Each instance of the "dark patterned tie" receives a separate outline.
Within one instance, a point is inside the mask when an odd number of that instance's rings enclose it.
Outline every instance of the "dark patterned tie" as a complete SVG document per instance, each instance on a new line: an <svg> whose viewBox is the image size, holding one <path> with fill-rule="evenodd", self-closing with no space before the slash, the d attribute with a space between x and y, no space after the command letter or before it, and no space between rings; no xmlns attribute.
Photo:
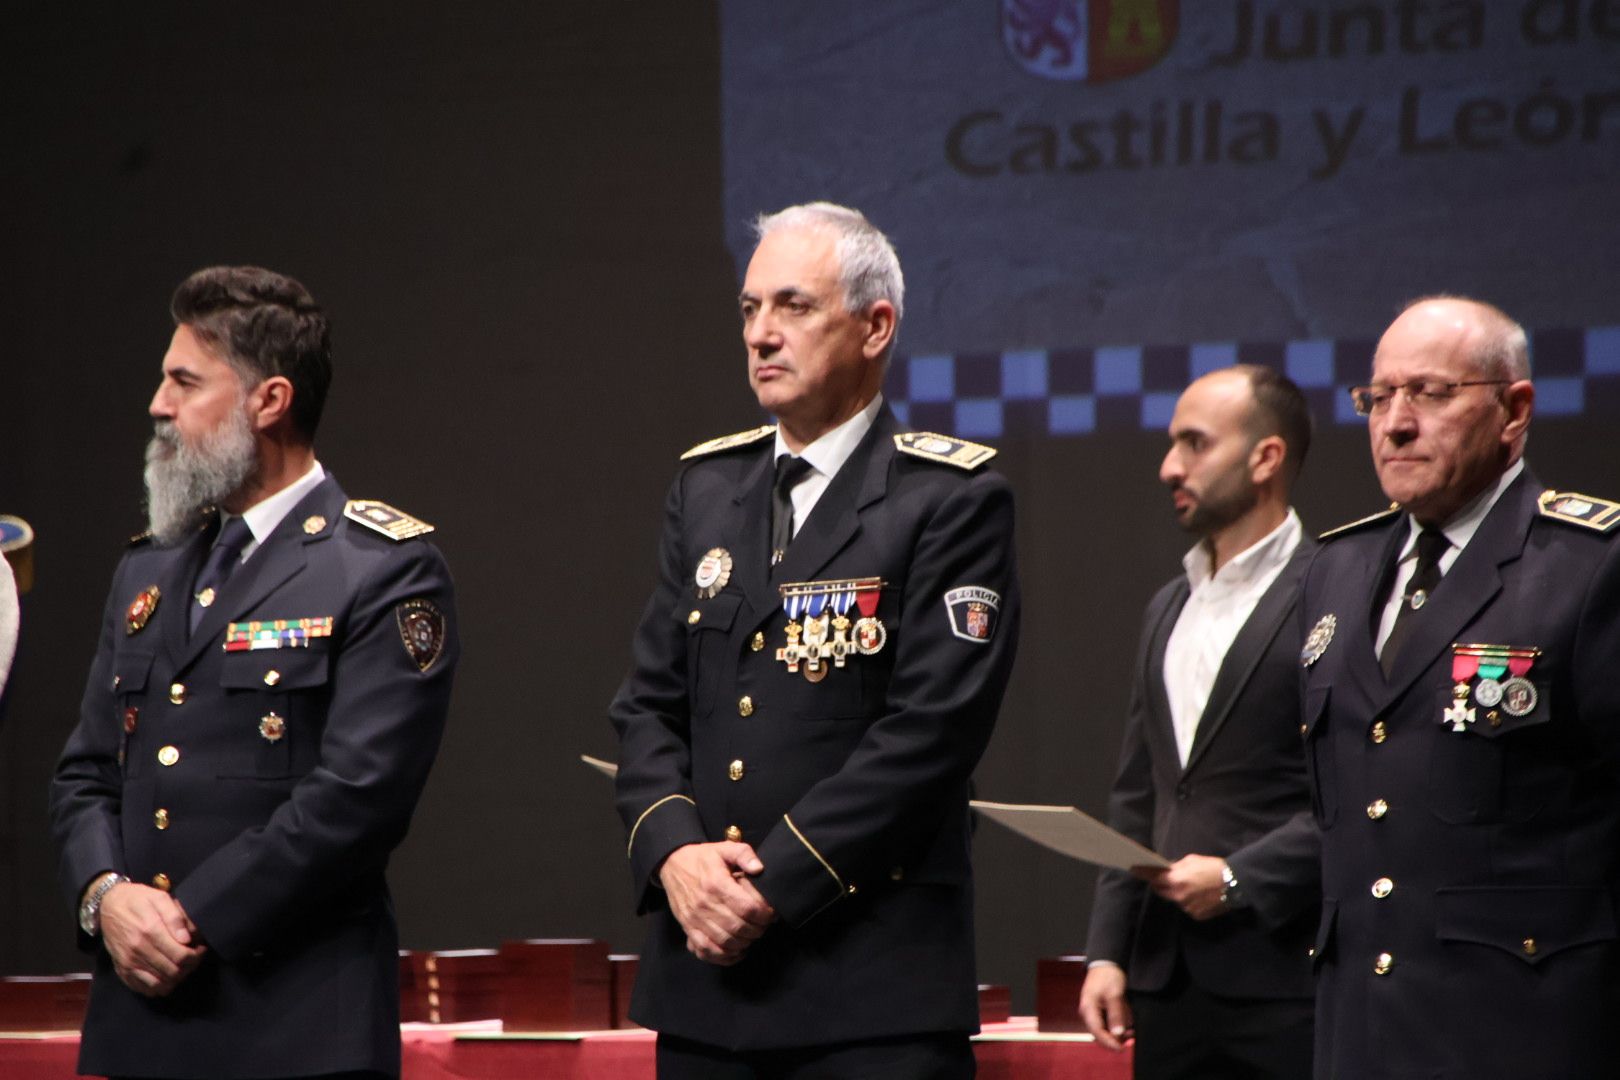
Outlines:
<svg viewBox="0 0 1620 1080"><path fill-rule="evenodd" d="M1393 627L1380 656L1380 664L1387 678L1390 674L1401 647L1412 632L1430 595L1441 580L1440 559L1452 547L1442 531L1426 526L1419 534L1416 542L1417 566L1407 586Z"/></svg>
<svg viewBox="0 0 1620 1080"><path fill-rule="evenodd" d="M190 630L195 631L206 609L213 604L228 578L240 563L241 552L252 539L252 533L243 517L233 517L222 529L199 574L193 594L194 600L190 613Z"/></svg>
<svg viewBox="0 0 1620 1080"><path fill-rule="evenodd" d="M802 458L783 454L776 459L772 506L771 555L770 561L772 568L781 561L793 537L794 508L791 499L791 491L812 469L811 463Z"/></svg>

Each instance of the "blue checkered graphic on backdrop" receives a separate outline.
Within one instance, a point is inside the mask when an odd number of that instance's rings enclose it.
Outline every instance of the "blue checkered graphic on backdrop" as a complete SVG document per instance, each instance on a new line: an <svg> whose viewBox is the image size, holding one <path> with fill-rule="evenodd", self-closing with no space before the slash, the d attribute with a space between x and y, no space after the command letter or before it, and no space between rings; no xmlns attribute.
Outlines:
<svg viewBox="0 0 1620 1080"><path fill-rule="evenodd" d="M1210 371L1242 361L1282 370L1301 387L1319 423L1359 424L1348 390L1367 381L1375 340L1298 340L1271 342L1218 342L1176 346L1153 345L907 356L897 355L890 366L884 394L901 420L912 427L977 439L1017 435L1083 436L1108 431L1139 430L1162 431L1168 424L1178 396L1190 381ZM1538 417L1620 414L1620 326L1584 329L1548 329L1530 332Z"/></svg>

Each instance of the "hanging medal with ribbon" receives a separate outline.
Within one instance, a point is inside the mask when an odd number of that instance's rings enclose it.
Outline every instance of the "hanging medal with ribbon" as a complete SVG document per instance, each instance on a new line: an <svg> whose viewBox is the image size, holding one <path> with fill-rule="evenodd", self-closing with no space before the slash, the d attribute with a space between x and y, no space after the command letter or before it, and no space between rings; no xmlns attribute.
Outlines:
<svg viewBox="0 0 1620 1080"><path fill-rule="evenodd" d="M1525 677L1540 654L1540 648L1485 644L1453 644L1453 705L1444 711L1444 720L1454 732L1464 731L1475 719L1475 709L1467 707L1470 695L1475 705L1488 710L1487 717L1494 728L1499 723L1498 706L1510 716L1521 717L1529 714L1537 706L1538 696L1535 686Z"/></svg>
<svg viewBox="0 0 1620 1080"><path fill-rule="evenodd" d="M787 583L777 586L787 615L786 644L776 650L776 659L785 663L790 673L803 673L807 681L820 682L831 667L844 668L852 655L870 655L881 650L886 641L886 630L876 616L882 585L880 577ZM852 620L851 613L859 611L860 618Z"/></svg>
<svg viewBox="0 0 1620 1080"><path fill-rule="evenodd" d="M1453 683L1453 702L1443 713L1442 722L1449 724L1452 731L1460 733L1466 730L1466 726L1475 721L1476 713L1468 704L1472 680L1479 667L1480 659L1477 655L1454 650L1452 673Z"/></svg>
<svg viewBox="0 0 1620 1080"><path fill-rule="evenodd" d="M1502 708L1512 716L1523 717L1532 712L1538 703L1538 696L1535 686L1526 677L1539 654L1538 650L1517 650L1509 655L1508 666L1512 676L1501 684Z"/></svg>

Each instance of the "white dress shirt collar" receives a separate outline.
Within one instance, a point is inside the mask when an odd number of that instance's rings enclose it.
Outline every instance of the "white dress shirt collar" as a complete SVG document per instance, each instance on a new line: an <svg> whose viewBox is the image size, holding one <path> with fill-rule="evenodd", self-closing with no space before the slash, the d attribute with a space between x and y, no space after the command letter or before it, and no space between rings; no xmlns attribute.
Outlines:
<svg viewBox="0 0 1620 1080"><path fill-rule="evenodd" d="M240 558L243 562L264 542L293 508L325 478L324 468L317 459L303 476L286 487L243 511L240 516L246 521L253 538L245 547ZM221 528L234 515L221 512Z"/></svg>
<svg viewBox="0 0 1620 1080"><path fill-rule="evenodd" d="M813 467L792 490L790 496L794 506L793 534L797 533L816 503L870 429L883 405L883 398L880 392L860 411L837 427L808 444L799 455ZM775 436L775 450L773 461L785 454L791 455L779 427Z"/></svg>

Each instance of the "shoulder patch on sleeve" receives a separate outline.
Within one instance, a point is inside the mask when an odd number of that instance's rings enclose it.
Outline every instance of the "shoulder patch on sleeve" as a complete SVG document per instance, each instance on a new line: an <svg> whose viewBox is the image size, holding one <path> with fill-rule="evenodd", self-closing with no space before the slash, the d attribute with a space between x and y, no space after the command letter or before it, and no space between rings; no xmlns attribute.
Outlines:
<svg viewBox="0 0 1620 1080"><path fill-rule="evenodd" d="M1548 489L1538 497L1539 514L1544 517L1606 533L1612 531L1620 522L1620 502L1573 492L1564 492Z"/></svg>
<svg viewBox="0 0 1620 1080"><path fill-rule="evenodd" d="M1393 503L1387 509L1333 528L1319 534L1318 540L1325 541L1359 530L1364 527L1384 522L1401 512L1398 504Z"/></svg>
<svg viewBox="0 0 1620 1080"><path fill-rule="evenodd" d="M776 425L763 425L756 428L715 438L691 447L680 456L680 460L686 460L753 444L759 440L775 435Z"/></svg>
<svg viewBox="0 0 1620 1080"><path fill-rule="evenodd" d="M344 513L346 518L384 535L396 541L401 541L424 535L434 531L435 527L382 502L356 499L347 501Z"/></svg>
<svg viewBox="0 0 1620 1080"><path fill-rule="evenodd" d="M929 432L910 432L894 435L895 447L902 453L972 471L987 462L999 452L994 448L952 437Z"/></svg>

